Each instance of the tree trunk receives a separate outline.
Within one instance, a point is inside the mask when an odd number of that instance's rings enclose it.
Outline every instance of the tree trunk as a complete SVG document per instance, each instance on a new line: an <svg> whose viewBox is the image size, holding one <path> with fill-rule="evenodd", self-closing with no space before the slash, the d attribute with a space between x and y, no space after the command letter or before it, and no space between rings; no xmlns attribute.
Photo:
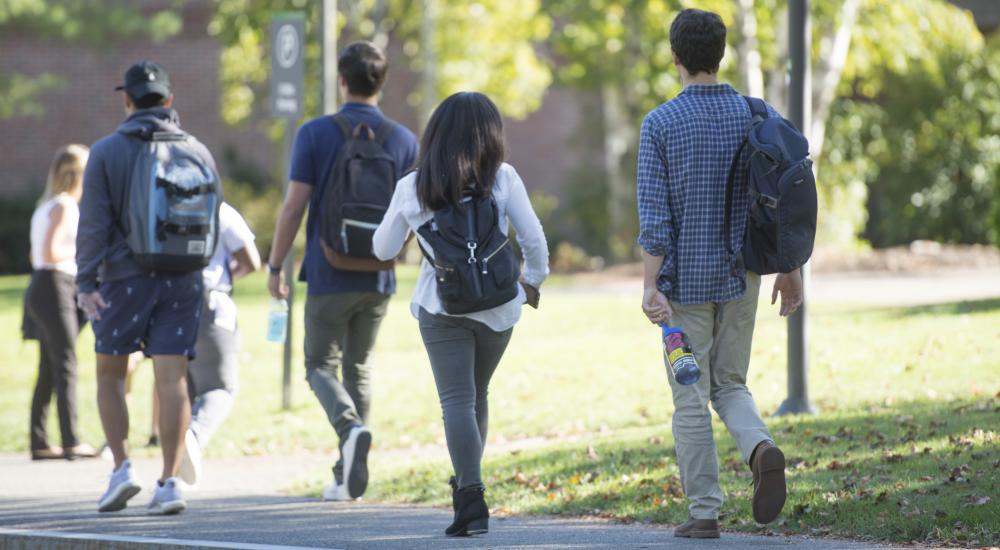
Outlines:
<svg viewBox="0 0 1000 550"><path fill-rule="evenodd" d="M737 17L737 25L740 30L740 39L737 47L740 72L743 82L745 94L755 97L763 97L764 93L763 75L757 37L757 22L754 10L754 0L739 0L739 9Z"/></svg>
<svg viewBox="0 0 1000 550"><path fill-rule="evenodd" d="M770 72L767 81L767 90L765 98L778 112L783 114L787 111L788 81L788 58L789 58L787 29L788 25L788 11L786 6L780 13L777 19L777 28L781 30L776 33L777 39L777 62Z"/></svg>
<svg viewBox="0 0 1000 550"><path fill-rule="evenodd" d="M438 81L437 74L438 68L435 43L435 27L436 23L435 0L422 0L420 35L420 50L423 60L423 69L420 76L421 86L420 120L422 125L428 121L437 103L437 93Z"/></svg>
<svg viewBox="0 0 1000 550"><path fill-rule="evenodd" d="M813 112L812 123L807 136L809 138L814 160L814 171L818 171L818 163L825 139L826 124L845 67L851 41L853 28L856 22L860 4L860 0L844 0L839 13L837 28L832 38L824 37L824 41L829 44L827 55L822 55L820 61L822 70L817 72L813 86L814 90Z"/></svg>
<svg viewBox="0 0 1000 550"><path fill-rule="evenodd" d="M616 83L604 83L601 88L604 135L604 164L608 188L608 214L610 231L609 240L609 249L614 259L622 258L628 255L628 244L631 239L629 228L630 211L634 203L634 187L630 183L623 168L623 161L629 149L629 135L634 132L628 123L628 117L622 91Z"/></svg>

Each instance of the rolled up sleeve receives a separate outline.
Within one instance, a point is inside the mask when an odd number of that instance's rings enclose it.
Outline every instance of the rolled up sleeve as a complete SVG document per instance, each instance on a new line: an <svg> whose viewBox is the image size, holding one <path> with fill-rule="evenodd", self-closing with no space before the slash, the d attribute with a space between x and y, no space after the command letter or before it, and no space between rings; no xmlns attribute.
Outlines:
<svg viewBox="0 0 1000 550"><path fill-rule="evenodd" d="M651 256L670 256L673 249L668 191L668 181L666 160L663 154L663 146L654 120L647 116L642 125L640 133L637 176L637 199L639 215L639 234L637 242Z"/></svg>

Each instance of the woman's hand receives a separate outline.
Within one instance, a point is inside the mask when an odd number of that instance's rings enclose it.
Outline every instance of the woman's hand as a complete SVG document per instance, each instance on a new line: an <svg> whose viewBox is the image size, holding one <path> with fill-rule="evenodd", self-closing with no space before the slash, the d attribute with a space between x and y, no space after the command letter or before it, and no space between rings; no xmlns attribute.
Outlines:
<svg viewBox="0 0 1000 550"><path fill-rule="evenodd" d="M540 300L540 291L538 288L528 284L523 277L519 281L526 293L526 303L534 309L538 309Z"/></svg>

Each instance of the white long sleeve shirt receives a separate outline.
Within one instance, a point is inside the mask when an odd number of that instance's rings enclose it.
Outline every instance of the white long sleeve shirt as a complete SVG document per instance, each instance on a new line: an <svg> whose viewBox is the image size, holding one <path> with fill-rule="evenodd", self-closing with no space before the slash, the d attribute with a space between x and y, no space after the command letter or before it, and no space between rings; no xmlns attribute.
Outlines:
<svg viewBox="0 0 1000 550"><path fill-rule="evenodd" d="M499 169L492 193L498 208L500 230L507 236L509 229L508 219L516 231L517 240L524 256L523 276L528 284L538 288L549 273L547 244L541 224L531 205L523 182L513 167L504 162ZM412 172L398 181L395 192L384 218L373 237L373 250L376 256L383 260L394 258L399 254L409 234L433 218L433 213L422 209L416 193L416 172ZM503 331L513 327L519 319L527 296L519 285L517 297L509 302L488 310L460 315L483 323L495 331ZM446 315L438 297L434 268L424 259L411 302L411 313L417 318L421 307L430 313ZM433 250L418 234L417 237L426 250L433 256Z"/></svg>

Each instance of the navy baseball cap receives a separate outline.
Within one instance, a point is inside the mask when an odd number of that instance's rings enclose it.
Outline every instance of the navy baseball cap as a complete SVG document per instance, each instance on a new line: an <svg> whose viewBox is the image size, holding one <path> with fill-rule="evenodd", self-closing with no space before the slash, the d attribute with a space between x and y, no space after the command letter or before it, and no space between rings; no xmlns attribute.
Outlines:
<svg viewBox="0 0 1000 550"><path fill-rule="evenodd" d="M115 90L123 90L131 97L136 99L144 97L150 94L157 94L164 98L170 96L169 77L165 69L157 63L150 61L141 61L129 67L124 76L124 84L115 88Z"/></svg>

